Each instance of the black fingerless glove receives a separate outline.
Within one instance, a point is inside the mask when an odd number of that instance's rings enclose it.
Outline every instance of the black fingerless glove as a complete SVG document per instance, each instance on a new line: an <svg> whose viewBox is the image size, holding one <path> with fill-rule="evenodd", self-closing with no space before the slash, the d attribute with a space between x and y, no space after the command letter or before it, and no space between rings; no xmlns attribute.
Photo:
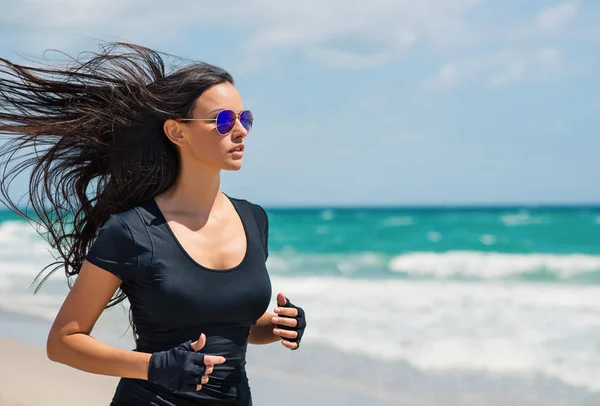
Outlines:
<svg viewBox="0 0 600 406"><path fill-rule="evenodd" d="M191 340L170 350L158 352L152 354L150 360L148 372L148 381L158 384L173 391L184 392L196 392L197 385L201 384L201 380L206 370L204 363L204 353L199 352L195 352L191 346Z"/></svg>
<svg viewBox="0 0 600 406"><path fill-rule="evenodd" d="M306 321L305 314L304 310L300 307L296 306L290 302L291 301L286 297L286 304L279 307L296 308L299 314L295 317L297 321L297 326L293 327L285 326L278 324L278 328L285 330L297 331L297 337L294 339L289 338L285 338L286 341L293 342L297 343L297 347L292 350L298 350L306 325ZM289 317L288 315L283 317Z"/></svg>

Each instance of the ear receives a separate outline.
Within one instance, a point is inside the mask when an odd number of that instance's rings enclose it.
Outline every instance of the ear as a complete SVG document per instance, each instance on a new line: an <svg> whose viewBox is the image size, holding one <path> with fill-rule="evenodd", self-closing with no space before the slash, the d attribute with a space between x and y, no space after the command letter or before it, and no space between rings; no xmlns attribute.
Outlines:
<svg viewBox="0 0 600 406"><path fill-rule="evenodd" d="M169 119L164 122L163 129L165 134L169 139L173 143L178 146L183 146L186 141L185 136L183 132L183 124L172 119Z"/></svg>

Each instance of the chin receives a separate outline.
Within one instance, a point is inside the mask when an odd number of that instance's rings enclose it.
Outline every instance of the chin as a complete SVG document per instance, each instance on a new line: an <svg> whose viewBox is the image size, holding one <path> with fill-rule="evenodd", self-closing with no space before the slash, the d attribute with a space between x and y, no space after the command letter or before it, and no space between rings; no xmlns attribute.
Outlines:
<svg viewBox="0 0 600 406"><path fill-rule="evenodd" d="M231 171L237 171L241 170L243 165L240 159L239 161L227 162L223 165L222 169L224 170Z"/></svg>

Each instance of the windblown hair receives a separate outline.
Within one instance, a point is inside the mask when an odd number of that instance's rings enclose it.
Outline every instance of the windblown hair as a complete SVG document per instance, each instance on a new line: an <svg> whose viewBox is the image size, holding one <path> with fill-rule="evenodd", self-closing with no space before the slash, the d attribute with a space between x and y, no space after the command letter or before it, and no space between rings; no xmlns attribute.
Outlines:
<svg viewBox="0 0 600 406"><path fill-rule="evenodd" d="M144 47L125 43L109 43L100 47L100 51L71 57L62 65L25 66L0 58L0 162L0 199L14 212L34 223L56 252L55 261L39 271L36 292L52 273L63 267L70 287L72 277L78 274L86 255L100 228L111 215L128 209L159 194L173 186L178 173L179 159L176 148L164 134L163 125L166 119L190 116L197 98L206 90L215 85L234 81L228 72L207 63L189 63L169 73L165 66L165 55ZM29 187L25 202L15 198L10 189L11 183L29 173ZM125 299L120 289L106 307L111 307Z"/></svg>

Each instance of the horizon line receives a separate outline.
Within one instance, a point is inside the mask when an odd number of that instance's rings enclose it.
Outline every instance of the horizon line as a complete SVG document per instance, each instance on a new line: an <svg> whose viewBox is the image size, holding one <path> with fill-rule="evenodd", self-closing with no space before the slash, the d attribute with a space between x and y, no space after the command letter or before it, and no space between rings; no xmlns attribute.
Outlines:
<svg viewBox="0 0 600 406"><path fill-rule="evenodd" d="M313 209L317 210L322 209L394 209L542 209L546 208L551 209L576 209L585 208L600 209L600 202L587 203L574 203L556 202L554 203L415 203L405 204L401 203L359 204L352 203L346 204L340 203L334 204L316 203L294 204L262 204L265 209L283 209L287 210L302 209Z"/></svg>

